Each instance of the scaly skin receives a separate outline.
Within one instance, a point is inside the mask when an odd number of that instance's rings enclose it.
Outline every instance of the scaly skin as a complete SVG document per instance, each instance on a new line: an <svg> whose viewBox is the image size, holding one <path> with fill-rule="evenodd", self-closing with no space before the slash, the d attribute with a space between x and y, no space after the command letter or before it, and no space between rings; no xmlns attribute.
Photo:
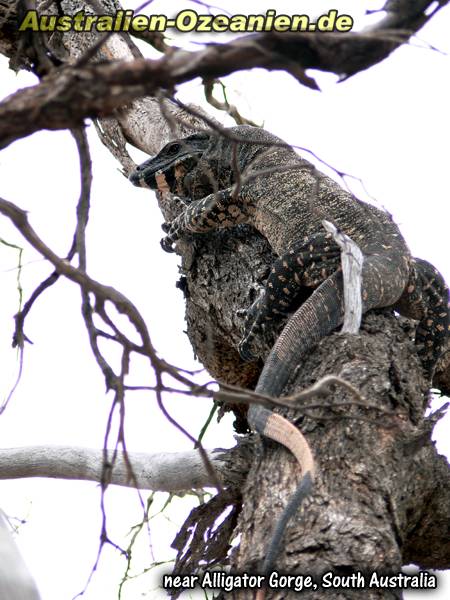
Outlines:
<svg viewBox="0 0 450 600"><path fill-rule="evenodd" d="M186 233L201 233L242 223L251 224L263 234L279 257L273 266L264 293L250 309L239 349L244 359L254 359L252 345L263 323L291 310L299 290L308 287L315 290L288 321L266 360L256 388L257 392L274 397L280 396L303 355L321 339L342 324L344 310L339 248L322 229L322 219L330 221L357 243L363 253L362 292L363 310L391 306L404 315L418 320L416 343L425 370L430 378L449 332L448 289L439 273L428 262L412 257L397 227L388 214L357 199L298 155L280 139L261 129L247 126L225 129L224 134L198 134L167 144L158 155L145 162L130 177L132 183L156 189L156 173L164 173L171 192L182 196L188 204L185 210L166 227L167 235L162 242L164 250L171 251L175 242ZM296 492L285 509L275 529L262 571L266 574L273 565L286 524L301 502L311 491L314 479L314 463L310 449L302 433L285 418L257 405L252 405L248 412L248 422L255 431L284 445L294 454L301 468L302 478ZM264 591L260 590L258 600L264 598Z"/></svg>

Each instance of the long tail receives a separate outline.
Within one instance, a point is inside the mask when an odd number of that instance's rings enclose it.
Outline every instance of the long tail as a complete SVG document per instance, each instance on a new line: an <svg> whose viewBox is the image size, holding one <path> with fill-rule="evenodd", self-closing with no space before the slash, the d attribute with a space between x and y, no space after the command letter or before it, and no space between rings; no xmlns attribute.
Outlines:
<svg viewBox="0 0 450 600"><path fill-rule="evenodd" d="M274 397L280 396L289 379L296 369L302 356L320 340L343 323L344 310L342 276L341 272L337 272L322 283L290 319L273 347L267 359L257 385L256 391ZM315 467L312 452L302 433L285 418L259 406L254 405L249 408L248 418L250 426L259 433L282 444L294 454L301 468L302 478L295 492L284 509L273 531L263 566L263 574L267 574L271 571L277 556L284 531L291 517L295 514L303 500L311 493L314 481ZM391 305L399 298L404 288L406 275L403 265L395 265L385 256L371 256L366 258L363 270L363 312L375 307ZM264 590L260 590L256 600L264 600ZM397 277L393 277L393 266L398 268ZM389 287L388 282L393 280L393 284Z"/></svg>

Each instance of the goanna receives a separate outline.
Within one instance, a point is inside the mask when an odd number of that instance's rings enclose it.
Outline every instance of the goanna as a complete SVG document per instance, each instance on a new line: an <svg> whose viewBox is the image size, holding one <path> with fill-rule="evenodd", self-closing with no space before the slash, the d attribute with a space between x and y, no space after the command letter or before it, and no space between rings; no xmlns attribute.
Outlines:
<svg viewBox="0 0 450 600"><path fill-rule="evenodd" d="M362 290L363 312L379 307L392 307L403 315L418 320L415 339L426 374L431 378L435 364L441 353L449 330L448 290L442 277L429 262L412 257L398 228L388 214L357 199L330 178L319 172L283 141L261 128L238 126L219 132L200 133L169 143L154 157L139 166L129 178L133 184L157 189L157 174L164 174L170 191L184 198L187 207L166 228L167 236L162 241L163 248L170 252L175 241L187 233L198 234L243 223L251 224L265 236L278 257L272 268L263 293L249 310L239 351L244 359L253 359L252 345L263 323L291 311L299 291L305 287L315 290L290 318L266 360L256 388L257 392L274 397L280 395L302 356L322 338L342 323L344 311L339 248L322 227L322 219L330 221L357 243L363 253ZM287 521L305 496L310 493L314 475L314 463L309 447L300 431L285 418L257 405L251 405L248 414L249 425L256 431L283 444L295 455L302 469L302 479L276 527L263 567L263 573L271 567Z"/></svg>

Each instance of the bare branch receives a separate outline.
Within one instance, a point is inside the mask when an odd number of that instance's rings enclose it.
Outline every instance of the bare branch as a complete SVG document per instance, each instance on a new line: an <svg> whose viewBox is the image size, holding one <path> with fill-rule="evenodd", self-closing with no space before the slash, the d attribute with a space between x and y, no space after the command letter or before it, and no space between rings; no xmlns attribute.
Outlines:
<svg viewBox="0 0 450 600"><path fill-rule="evenodd" d="M219 80L214 79L210 80L206 80L203 82L205 94L205 97L209 104L218 110L223 111L230 115L238 125L243 124L247 124L253 126L259 126L255 122L242 116L237 107L229 103L225 84ZM214 85L220 85L223 96L223 101L219 101L214 95Z"/></svg>
<svg viewBox="0 0 450 600"><path fill-rule="evenodd" d="M198 450L182 452L149 454L145 453L127 452L127 458L123 452L117 452L116 460L110 471L110 484L154 491L177 492L206 487L211 487L216 485L205 468L202 458ZM19 448L0 449L0 480L36 477L101 482L104 470L104 450L64 446L28 446ZM219 451L207 451L208 456L216 471L216 477L224 472L224 461L221 457ZM115 450L107 449L106 454L107 461L111 461ZM135 482L130 476L128 462L131 466L135 477Z"/></svg>
<svg viewBox="0 0 450 600"><path fill-rule="evenodd" d="M348 77L381 61L425 24L431 18L424 11L433 1L421 2L421 10L407 18L388 17L377 28L358 33L285 33L271 32L244 36L226 44L209 46L197 52L178 50L168 54L159 60L138 59L132 62L122 62L80 66L65 66L47 75L40 84L20 91L8 98L0 108L0 148L19 138L41 129L59 129L77 126L87 117L108 116L116 109L138 98L156 93L158 89L170 89L181 83L200 77L208 79L224 76L236 71L250 68L285 69L311 88L317 89L315 82L304 74L304 70L311 68L335 73L343 77ZM447 4L448 0L442 0L438 8Z"/></svg>
<svg viewBox="0 0 450 600"><path fill-rule="evenodd" d="M0 213L8 217L22 234L29 243L48 260L53 264L57 271L76 283L88 292L93 292L106 300L110 300L120 312L127 315L130 321L142 336L143 348L148 355L158 361L153 349L147 329L138 310L125 296L113 288L102 284L92 279L85 273L69 264L67 261L60 258L39 238L29 223L26 212L9 202L0 198Z"/></svg>
<svg viewBox="0 0 450 600"><path fill-rule="evenodd" d="M145 322L135 305L121 293L113 288L102 284L94 280L85 272L84 239L84 228L87 223L90 174L82 172L83 185L78 210L79 215L76 238L76 244L80 257L80 268L76 268L56 255L39 237L29 223L26 212L12 203L0 198L0 212L9 218L29 243L48 260L52 263L56 271L79 285L82 292L82 309L94 354L105 378L107 389L113 389L115 393L111 415L118 406L120 413L120 427L117 442L123 449L126 457L126 448L123 430L124 424L124 378L128 370L129 355L131 351L139 352L148 357L155 372L157 381L156 394L158 405L166 418L197 446L205 463L205 467L217 487L221 490L221 484L208 457L199 440L195 438L167 412L162 399L162 392L164 388L161 374L165 371L180 382L192 388L197 388L196 384L185 377L175 368L157 357ZM95 310L103 319L106 324L113 327L116 339L122 346L122 364L121 373L116 375L98 347L97 340L97 331L92 319L93 309L89 299L90 292L95 296ZM106 312L104 304L108 301L112 302L119 312L126 315L141 339L141 345L134 344L113 325ZM80 137L80 162L88 167L87 147ZM105 459L105 469L102 484L104 489L108 484L110 463ZM108 427L105 439L105 454L109 433ZM133 481L134 475L130 465L129 476ZM113 455L112 464L113 466L116 455Z"/></svg>

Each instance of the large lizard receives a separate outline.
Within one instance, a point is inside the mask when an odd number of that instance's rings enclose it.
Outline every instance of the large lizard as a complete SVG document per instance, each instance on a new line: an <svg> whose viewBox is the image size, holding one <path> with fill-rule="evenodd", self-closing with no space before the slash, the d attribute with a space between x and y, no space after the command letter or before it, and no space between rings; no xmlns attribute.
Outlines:
<svg viewBox="0 0 450 600"><path fill-rule="evenodd" d="M163 249L171 251L175 242L186 233L198 234L243 223L251 224L263 234L279 257L274 263L263 293L248 311L239 352L246 361L254 358L253 345L262 324L291 311L300 290L306 287L315 290L290 318L267 357L256 387L256 392L273 397L279 397L303 355L319 341L342 323L344 310L339 248L321 225L324 218L357 242L364 255L361 292L364 312L376 307L392 307L403 315L418 320L415 341L427 376L431 378L435 364L441 353L450 329L448 291L442 276L426 261L412 257L397 226L386 212L359 200L302 158L282 140L262 129L248 126L237 126L217 132L200 133L169 143L154 157L142 164L129 176L132 184L158 189L158 174L163 174L171 193L181 196L186 207L166 228L167 235L162 241ZM286 524L304 498L311 492L314 476L314 461L308 445L300 430L282 416L254 403L248 410L248 422L252 429L284 445L294 454L302 469L302 479L275 528L262 569L265 574L272 567Z"/></svg>

